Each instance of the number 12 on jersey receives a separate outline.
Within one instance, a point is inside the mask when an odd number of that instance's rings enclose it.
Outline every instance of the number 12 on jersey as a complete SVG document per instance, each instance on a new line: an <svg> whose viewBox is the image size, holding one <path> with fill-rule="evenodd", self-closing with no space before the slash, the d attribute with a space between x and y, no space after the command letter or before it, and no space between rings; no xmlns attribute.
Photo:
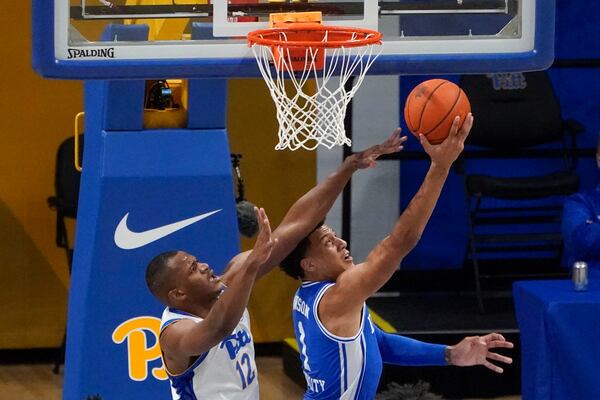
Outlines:
<svg viewBox="0 0 600 400"><path fill-rule="evenodd" d="M242 385L242 389L244 389L252 383L256 376L255 371L253 371L251 361L249 355L246 353L244 353L241 358L241 360L236 363L236 368L241 379Z"/></svg>

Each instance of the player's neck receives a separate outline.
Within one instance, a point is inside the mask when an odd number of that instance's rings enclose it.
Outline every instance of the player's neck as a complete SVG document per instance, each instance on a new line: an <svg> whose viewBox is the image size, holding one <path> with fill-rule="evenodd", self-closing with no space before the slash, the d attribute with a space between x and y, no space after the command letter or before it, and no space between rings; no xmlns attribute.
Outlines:
<svg viewBox="0 0 600 400"><path fill-rule="evenodd" d="M309 273L311 272L307 273L305 271L305 277L304 275L303 281L319 282L324 281L335 281L335 278L333 278L317 272Z"/></svg>
<svg viewBox="0 0 600 400"><path fill-rule="evenodd" d="M199 302L192 304L187 304L178 308L182 311L186 312L193 315L204 319L207 317L216 301L216 299L206 302L201 303Z"/></svg>

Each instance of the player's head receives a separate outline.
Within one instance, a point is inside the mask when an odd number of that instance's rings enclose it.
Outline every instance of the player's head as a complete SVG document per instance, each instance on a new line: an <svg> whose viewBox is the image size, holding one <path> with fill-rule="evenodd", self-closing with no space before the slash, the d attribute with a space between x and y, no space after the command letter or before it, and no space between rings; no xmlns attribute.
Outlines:
<svg viewBox="0 0 600 400"><path fill-rule="evenodd" d="M331 228L321 222L308 236L301 241L298 245L281 263L282 270L292 277L298 279L302 279L318 281L325 280L334 280L345 270L353 265L352 258L346 248L346 242L337 236Z"/></svg>
<svg viewBox="0 0 600 400"><path fill-rule="evenodd" d="M171 307L184 308L189 305L199 304L208 305L218 297L223 289L223 285L207 264L199 261L193 256L183 251L168 251L160 254L152 259L146 270L146 282L153 295L166 305Z"/></svg>

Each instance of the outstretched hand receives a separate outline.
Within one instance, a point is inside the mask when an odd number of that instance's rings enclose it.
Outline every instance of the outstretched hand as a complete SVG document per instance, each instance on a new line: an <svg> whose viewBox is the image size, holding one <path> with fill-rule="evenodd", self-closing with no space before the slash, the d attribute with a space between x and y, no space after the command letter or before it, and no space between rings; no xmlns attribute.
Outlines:
<svg viewBox="0 0 600 400"><path fill-rule="evenodd" d="M397 128L387 140L380 144L372 146L365 150L347 158L354 164L357 169L362 169L376 166L376 159L382 155L389 154L401 151L403 148L402 144L407 140L406 136L400 136L401 129Z"/></svg>
<svg viewBox="0 0 600 400"><path fill-rule="evenodd" d="M464 143L473 125L473 117L470 112L465 119L461 127L459 129L460 119L458 116L454 119L453 123L450 129L449 135L440 145L431 145L423 135L419 135L419 140L425 151L430 156L432 163L448 169L451 165L458 157L464 148Z"/></svg>
<svg viewBox="0 0 600 400"><path fill-rule="evenodd" d="M488 360L493 360L508 364L512 364L512 358L504 356L488 350L495 348L513 348L513 343L507 341L501 334L495 333L491 333L484 336L466 337L461 342L454 346L449 346L449 361L451 365L462 366L467 366L482 365L491 370L498 373L502 373L503 369Z"/></svg>
<svg viewBox="0 0 600 400"><path fill-rule="evenodd" d="M262 264L269 258L274 247L278 239L272 237L270 223L265 211L263 208L254 207L254 211L259 225L259 232L255 244L251 253L249 256L255 262Z"/></svg>

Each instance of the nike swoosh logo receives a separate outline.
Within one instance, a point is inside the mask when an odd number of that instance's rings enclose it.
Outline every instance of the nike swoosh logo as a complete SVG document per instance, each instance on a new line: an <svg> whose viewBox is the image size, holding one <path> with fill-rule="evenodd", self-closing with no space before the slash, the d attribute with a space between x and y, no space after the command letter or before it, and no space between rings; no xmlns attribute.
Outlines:
<svg viewBox="0 0 600 400"><path fill-rule="evenodd" d="M219 209L183 220L141 232L133 232L128 228L127 223L129 213L126 214L121 220L115 230L114 239L116 245L121 249L128 250L139 248L149 244L165 237L180 230L201 220L205 219L214 214L221 211L221 209Z"/></svg>

